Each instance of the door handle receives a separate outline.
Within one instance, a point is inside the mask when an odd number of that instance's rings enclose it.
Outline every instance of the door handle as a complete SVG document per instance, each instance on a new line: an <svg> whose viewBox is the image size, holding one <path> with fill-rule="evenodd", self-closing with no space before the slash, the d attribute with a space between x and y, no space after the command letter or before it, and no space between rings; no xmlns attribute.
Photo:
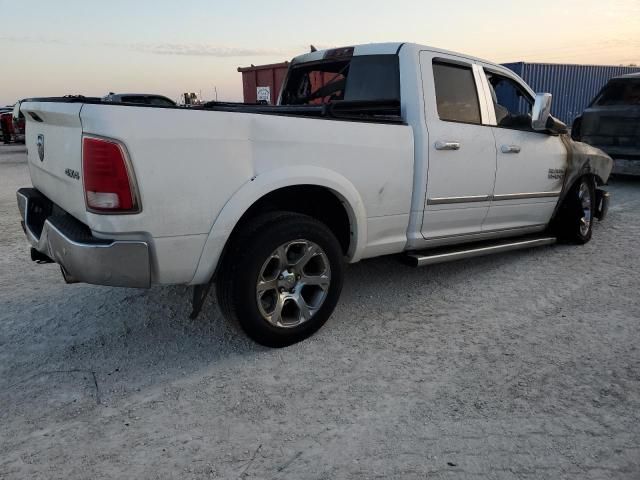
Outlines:
<svg viewBox="0 0 640 480"><path fill-rule="evenodd" d="M462 145L458 142L454 142L436 141L435 146L436 150L451 150L455 151L460 150L461 146Z"/></svg>
<svg viewBox="0 0 640 480"><path fill-rule="evenodd" d="M501 148L502 153L505 154L517 154L521 152L521 147L516 145L503 145Z"/></svg>

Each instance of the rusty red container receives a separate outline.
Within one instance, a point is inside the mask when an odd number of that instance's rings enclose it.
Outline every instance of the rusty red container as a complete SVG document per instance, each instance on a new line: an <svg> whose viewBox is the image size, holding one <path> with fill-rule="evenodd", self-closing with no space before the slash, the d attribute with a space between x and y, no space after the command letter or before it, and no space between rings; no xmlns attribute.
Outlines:
<svg viewBox="0 0 640 480"><path fill-rule="evenodd" d="M244 103L256 103L260 100L273 105L277 103L284 80L289 66L289 62L282 62L282 63L245 67L238 68L238 72L242 73ZM266 100L266 95L268 91L268 100Z"/></svg>
<svg viewBox="0 0 640 480"><path fill-rule="evenodd" d="M273 105L277 104L281 89L285 80L289 66L289 62L281 63L237 68L239 72L242 73L243 83L243 95L245 103L267 103ZM311 75L311 90L315 90L336 78L336 75L328 72L323 74L316 72ZM311 103L322 103L324 99L318 99ZM268 101L265 100L268 91Z"/></svg>

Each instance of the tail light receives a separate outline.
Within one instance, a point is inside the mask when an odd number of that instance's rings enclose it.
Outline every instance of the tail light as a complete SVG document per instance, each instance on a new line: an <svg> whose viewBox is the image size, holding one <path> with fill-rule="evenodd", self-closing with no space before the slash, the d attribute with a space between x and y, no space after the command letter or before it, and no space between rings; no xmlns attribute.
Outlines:
<svg viewBox="0 0 640 480"><path fill-rule="evenodd" d="M141 210L133 175L124 147L117 142L95 137L83 137L83 149L82 154L83 176L87 210L96 213L137 213Z"/></svg>

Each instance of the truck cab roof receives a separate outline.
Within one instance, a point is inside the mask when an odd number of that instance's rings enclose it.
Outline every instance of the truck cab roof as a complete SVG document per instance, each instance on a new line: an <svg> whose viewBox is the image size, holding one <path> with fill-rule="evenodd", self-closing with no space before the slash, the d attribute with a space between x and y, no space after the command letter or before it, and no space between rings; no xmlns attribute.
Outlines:
<svg viewBox="0 0 640 480"><path fill-rule="evenodd" d="M341 52L347 53L354 56L371 55L383 55L398 54L403 50L408 49L416 51L427 50L435 52L439 52L448 55L454 55L484 63L494 63L483 59L439 48L408 42L387 42L385 43L373 43L319 50L301 55L297 56L292 60L291 64L319 61Z"/></svg>

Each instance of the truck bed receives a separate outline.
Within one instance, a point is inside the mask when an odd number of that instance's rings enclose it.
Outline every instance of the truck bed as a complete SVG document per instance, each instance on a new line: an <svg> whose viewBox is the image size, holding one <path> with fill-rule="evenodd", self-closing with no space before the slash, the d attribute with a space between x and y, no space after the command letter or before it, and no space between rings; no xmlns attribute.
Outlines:
<svg viewBox="0 0 640 480"><path fill-rule="evenodd" d="M302 117L319 118L334 120L361 121L385 123L402 123L400 102L393 100L365 101L338 101L326 104L310 105L270 105L227 102L209 102L202 105L189 107L185 106L165 106L118 102L109 102L97 97L71 96L63 97L48 97L28 99L24 102L71 103L78 103L96 105L124 106L142 108L216 111Z"/></svg>

